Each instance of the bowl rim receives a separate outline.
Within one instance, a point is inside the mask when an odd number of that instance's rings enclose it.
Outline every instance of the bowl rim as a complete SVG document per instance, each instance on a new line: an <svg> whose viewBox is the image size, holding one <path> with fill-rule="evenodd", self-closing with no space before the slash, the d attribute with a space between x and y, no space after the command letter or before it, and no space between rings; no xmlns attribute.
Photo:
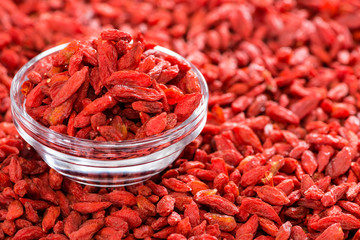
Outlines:
<svg viewBox="0 0 360 240"><path fill-rule="evenodd" d="M110 149L119 148L132 148L136 147L142 149L142 147L156 146L162 144L167 143L179 138L189 125L195 121L202 111L207 110L209 94L208 86L204 77L198 69L189 61L180 55L166 48L159 46L155 46L154 49L166 54L173 56L185 62L190 66L192 71L196 74L201 88L202 97L198 106L188 118L179 125L166 131L146 138L126 140L117 142L113 141L108 141L104 142L78 138L56 132L47 127L42 125L32 118L27 112L23 101L19 107L16 100L17 94L20 94L21 86L20 82L21 78L27 78L24 74L39 61L65 48L70 43L66 43L54 47L40 53L25 64L15 75L12 82L10 90L10 94L12 111L19 116L20 121L25 122L26 127L30 127L33 134L35 129L37 134L42 135L41 133L46 133L46 140L54 144L62 147L69 148L69 143L74 144L78 147L86 149L87 148ZM51 142L53 139L57 143Z"/></svg>

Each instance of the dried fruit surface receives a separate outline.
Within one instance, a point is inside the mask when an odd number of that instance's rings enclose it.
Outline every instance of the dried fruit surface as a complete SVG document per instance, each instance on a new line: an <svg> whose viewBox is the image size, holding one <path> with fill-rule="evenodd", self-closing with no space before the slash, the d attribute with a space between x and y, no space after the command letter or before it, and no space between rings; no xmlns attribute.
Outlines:
<svg viewBox="0 0 360 240"><path fill-rule="evenodd" d="M283 239L360 239L360 156L358 152L360 131L359 109L360 105L359 71L360 67L360 7L357 1L296 0L206 1L129 1L65 1L1 0L0 5L0 239L171 239L254 239L258 240ZM188 146L168 169L144 183L118 188L99 188L79 185L51 170L19 136L12 122L9 91L14 74L31 58L54 45L73 41L52 60L48 59L37 66L22 86L21 92L27 97L26 106L31 117L54 130L74 136L106 141L115 141L150 136L174 127L189 116L199 101L199 87L189 66L181 60L151 50L157 44L173 50L191 61L205 76L210 91L209 106L206 125L200 136ZM85 41L100 36L101 40Z"/></svg>

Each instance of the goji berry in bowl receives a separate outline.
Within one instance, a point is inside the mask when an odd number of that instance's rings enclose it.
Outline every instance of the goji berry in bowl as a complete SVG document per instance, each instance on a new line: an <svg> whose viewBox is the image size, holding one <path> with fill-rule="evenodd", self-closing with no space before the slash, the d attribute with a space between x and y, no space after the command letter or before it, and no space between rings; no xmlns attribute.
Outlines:
<svg viewBox="0 0 360 240"><path fill-rule="evenodd" d="M160 172L168 166L179 156L183 149L199 135L205 125L207 113L208 89L205 79L196 67L175 52L159 46L154 47L150 52L157 53L167 57L173 61L178 61L191 67L191 71L198 80L201 94L200 103L188 118L169 130L139 139L128 139L121 141L97 141L75 137L59 133L59 129L51 129L35 120L26 109L26 99L23 86L29 83L29 75L35 68L40 70L42 65L48 64L47 60L69 45L63 44L43 52L31 60L19 70L12 81L11 92L11 99L13 120L18 131L24 140L32 146L49 166L63 175L83 184L98 186L121 186L128 185L143 181ZM45 109L38 108L37 111L45 111Z"/></svg>

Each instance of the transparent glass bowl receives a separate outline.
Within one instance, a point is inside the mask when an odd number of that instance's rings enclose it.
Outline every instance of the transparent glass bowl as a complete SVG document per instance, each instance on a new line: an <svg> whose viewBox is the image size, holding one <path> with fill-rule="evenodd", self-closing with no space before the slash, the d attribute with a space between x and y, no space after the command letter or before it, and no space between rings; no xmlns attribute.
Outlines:
<svg viewBox="0 0 360 240"><path fill-rule="evenodd" d="M188 119L176 127L160 134L139 140L128 140L121 142L99 142L72 137L55 132L40 124L29 116L25 110L25 100L21 90L22 84L27 80L27 76L38 62L46 57L55 53L67 46L66 43L43 52L31 60L18 71L13 80L10 92L11 98L13 121L21 137L32 146L49 166L63 175L83 184L106 187L123 186L143 181L158 173L164 169L176 159L184 148L200 134L206 122L208 95L208 89L204 78L197 68L179 55L163 47L156 47L155 49L166 54L174 56L188 62L197 76L201 87L202 97L200 104Z"/></svg>

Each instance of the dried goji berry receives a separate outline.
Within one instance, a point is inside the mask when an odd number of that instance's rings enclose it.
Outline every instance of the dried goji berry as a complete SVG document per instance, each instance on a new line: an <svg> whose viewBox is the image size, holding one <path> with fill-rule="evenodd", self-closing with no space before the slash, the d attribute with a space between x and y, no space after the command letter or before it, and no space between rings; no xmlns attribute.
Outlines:
<svg viewBox="0 0 360 240"><path fill-rule="evenodd" d="M71 205L71 208L79 212L84 214L97 212L98 211L108 208L113 203L107 202L79 202Z"/></svg>
<svg viewBox="0 0 360 240"><path fill-rule="evenodd" d="M45 234L41 229L40 227L36 226L29 226L31 227L27 227L20 230L14 235L13 239L19 240L24 239L39 239L45 235Z"/></svg>
<svg viewBox="0 0 360 240"><path fill-rule="evenodd" d="M7 220L13 220L18 218L23 215L24 211L22 203L18 200L15 200L11 202L8 207L8 211L6 217Z"/></svg>
<svg viewBox="0 0 360 240"><path fill-rule="evenodd" d="M56 219L59 217L60 213L60 207L58 207L50 206L46 211L43 218L42 225L42 229L44 232L48 232L50 229L54 227Z"/></svg>
<svg viewBox="0 0 360 240"><path fill-rule="evenodd" d="M265 217L274 221L278 223L281 223L281 221L278 215L275 211L270 205L266 203L261 200L254 198L244 198L241 203L241 204L243 208L244 209L251 214L256 214L259 216Z"/></svg>
<svg viewBox="0 0 360 240"><path fill-rule="evenodd" d="M266 202L267 202L273 205L285 205L289 203L290 201L287 197L283 191L275 187L267 186L269 185L265 185L261 187L259 187L254 189L257 193L260 198Z"/></svg>

